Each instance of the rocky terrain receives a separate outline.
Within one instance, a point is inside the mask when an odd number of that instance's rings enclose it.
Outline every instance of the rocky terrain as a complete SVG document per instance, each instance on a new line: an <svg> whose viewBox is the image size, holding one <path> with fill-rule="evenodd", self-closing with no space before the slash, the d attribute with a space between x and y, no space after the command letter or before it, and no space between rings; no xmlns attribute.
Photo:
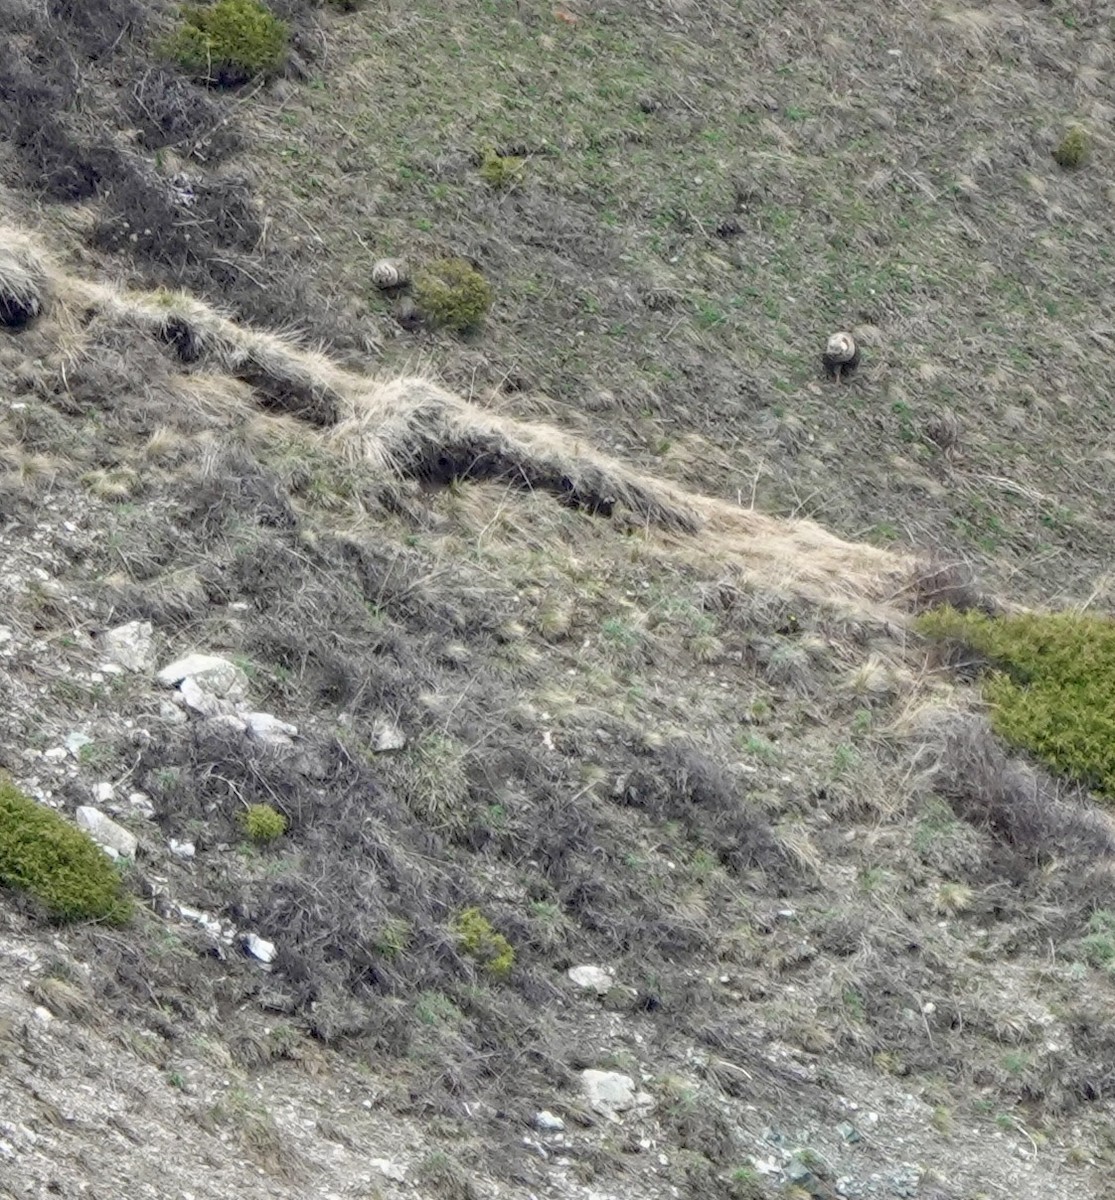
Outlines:
<svg viewBox="0 0 1115 1200"><path fill-rule="evenodd" d="M972 665L915 632L928 606L1105 605L1111 439L1107 427L1109 13L1046 5L881 13L767 5L439 5L275 8L288 25L282 65L230 87L204 86L166 55L177 13L115 0L102 10L4 5L0 84L15 122L0 138L0 763L17 790L82 828L110 857L135 908L127 922L58 922L23 888L0 891L0 1196L566 1198L1103 1197L1112 1166L1112 822L1097 798L1011 753L990 730ZM484 276L491 311L461 331L436 321L421 271L450 253ZM854 328L865 363L846 384L823 379L819 350L838 327ZM1051 153L1079 124L1088 154L1070 169ZM374 263L400 262L406 281L378 287Z"/></svg>

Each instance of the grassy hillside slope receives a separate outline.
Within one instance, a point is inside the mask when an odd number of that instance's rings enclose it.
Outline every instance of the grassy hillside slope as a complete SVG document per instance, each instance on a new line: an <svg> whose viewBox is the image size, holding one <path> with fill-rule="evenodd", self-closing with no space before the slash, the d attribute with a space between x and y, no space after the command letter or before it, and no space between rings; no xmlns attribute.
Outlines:
<svg viewBox="0 0 1115 1200"><path fill-rule="evenodd" d="M130 926L51 928L28 895L4 891L0 911L0 1103L9 1194L248 1195L659 1197L1101 1196L1110 1170L1115 1044L1109 1034L1113 825L1088 796L1010 758L987 728L965 674L912 632L910 615L936 600L988 605L945 560L975 557L1004 598L1107 597L1106 275L1106 19L1047 5L875 13L767 5L388 5L347 12L287 5L292 51L280 79L209 92L157 60L175 12L116 0L105 10L1 8L0 89L17 119L0 142L0 296L38 299L26 327L0 329L0 762L21 789L66 814L94 803L140 839L121 876L140 902ZM377 258L403 257L412 271L445 254L470 258L494 288L492 313L463 337L416 323L407 290L383 294L370 279ZM224 656L236 703L191 709L154 671L190 652ZM832 328L856 327L866 364L848 386L824 385L817 355ZM584 1071L626 1073L640 1097L613 1119L590 1105ZM134 670L113 663L111 629L147 625L151 648ZM1050 154L1071 122L1090 129L1090 158L1069 173ZM286 823L272 843L249 838L243 814L268 804ZM586 963L612 971L602 995L567 974ZM274 945L270 962L250 953L247 932Z"/></svg>
<svg viewBox="0 0 1115 1200"><path fill-rule="evenodd" d="M513 412L559 417L657 470L780 513L818 516L846 534L886 544L945 544L1029 594L1088 592L1106 566L1112 368L1110 122L1113 102L1109 13L1059 4L946 5L579 4L571 24L550 4L417 4L326 22L323 64L309 84L254 103L250 158L276 220L354 304L381 311L369 271L378 254L473 256L496 286L496 314L473 346L430 346L375 322L389 364L430 353L452 384ZM829 331L848 326L862 330L867 369L846 392L819 386L815 360ZM524 157L520 182L508 191L488 187L480 167L489 150ZM1090 155L1079 170L1062 169L1051 153L1074 126L1088 130Z"/></svg>

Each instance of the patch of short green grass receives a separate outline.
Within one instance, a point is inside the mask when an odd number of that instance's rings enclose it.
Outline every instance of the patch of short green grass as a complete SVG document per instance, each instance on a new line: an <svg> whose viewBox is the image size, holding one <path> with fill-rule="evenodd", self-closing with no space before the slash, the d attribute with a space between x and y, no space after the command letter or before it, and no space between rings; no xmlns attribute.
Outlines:
<svg viewBox="0 0 1115 1200"><path fill-rule="evenodd" d="M1012 744L1035 754L1053 768L1115 800L1115 620L1107 616L1071 613L1029 613L990 617L978 612L961 613L946 607L923 615L918 621L922 633L967 645L988 659L992 668L983 682L996 730Z"/></svg>

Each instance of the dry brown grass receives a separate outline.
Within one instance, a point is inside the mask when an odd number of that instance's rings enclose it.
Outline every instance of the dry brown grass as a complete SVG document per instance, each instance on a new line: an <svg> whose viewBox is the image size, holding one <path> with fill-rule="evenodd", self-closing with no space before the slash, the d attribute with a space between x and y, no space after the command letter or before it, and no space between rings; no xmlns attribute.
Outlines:
<svg viewBox="0 0 1115 1200"><path fill-rule="evenodd" d="M4 229L0 246L0 326L16 329L24 327L41 314L47 302L47 273L43 266L42 255L34 246L30 239L14 230Z"/></svg>
<svg viewBox="0 0 1115 1200"><path fill-rule="evenodd" d="M901 555L836 537L811 520L776 519L749 507L697 495L627 466L552 425L514 420L464 400L424 377L376 380L342 368L321 351L305 347L293 338L241 326L199 300L176 293L136 294L83 280L45 265L37 268L58 294L58 333L71 365L96 348L85 349L88 329L149 336L170 346L189 375L171 375L175 389L193 403L207 424L246 417L253 403L278 417L296 420L319 431L326 451L374 476L411 478L433 486L471 479L553 494L564 504L618 520L649 537L667 553L702 561L715 560L773 588L847 606L867 605L884 612L909 565ZM134 494L139 481L128 467L90 471L89 485L97 495L119 499ZM148 442L149 456L173 453L166 430Z"/></svg>
<svg viewBox="0 0 1115 1200"><path fill-rule="evenodd" d="M32 984L30 990L32 996L38 1003L44 1005L55 1017L82 1022L89 1021L95 1012L95 1004L88 988L71 979L48 975L35 980Z"/></svg>

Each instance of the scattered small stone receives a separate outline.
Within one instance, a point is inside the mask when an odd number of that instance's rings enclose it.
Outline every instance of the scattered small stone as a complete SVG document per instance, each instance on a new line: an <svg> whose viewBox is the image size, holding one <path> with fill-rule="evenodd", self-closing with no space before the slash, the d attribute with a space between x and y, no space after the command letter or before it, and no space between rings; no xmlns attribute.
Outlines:
<svg viewBox="0 0 1115 1200"><path fill-rule="evenodd" d="M891 1190L893 1195L904 1200L917 1196L921 1183L923 1172L921 1168L914 1164L905 1164L891 1177Z"/></svg>
<svg viewBox="0 0 1115 1200"><path fill-rule="evenodd" d="M372 267L371 276L374 286L382 290L389 290L401 287L407 282L408 272L405 264L398 260L388 259L380 259Z"/></svg>
<svg viewBox="0 0 1115 1200"><path fill-rule="evenodd" d="M535 1127L544 1132L562 1132L565 1128L565 1122L560 1118L546 1109L535 1114L534 1121Z"/></svg>
<svg viewBox="0 0 1115 1200"><path fill-rule="evenodd" d="M402 750L407 746L407 739L405 734L395 722L379 716L373 723L371 737L371 748L374 752L381 753Z"/></svg>
<svg viewBox="0 0 1115 1200"><path fill-rule="evenodd" d="M179 693L186 706L205 716L226 715L232 706L217 693L209 690L194 677L187 677L179 686Z"/></svg>
<svg viewBox="0 0 1115 1200"><path fill-rule="evenodd" d="M294 769L307 778L320 781L328 778L331 772L331 766L327 755L321 748L309 747L299 753L293 763Z"/></svg>
<svg viewBox="0 0 1115 1200"><path fill-rule="evenodd" d="M40 1005L35 1007L34 1011L34 1015L38 1020L44 1024L49 1024L54 1018L52 1013L44 1006Z"/></svg>
<svg viewBox="0 0 1115 1200"><path fill-rule="evenodd" d="M130 805L142 816L152 820L155 814L154 805L149 796L140 791L136 791L129 794L128 799Z"/></svg>
<svg viewBox="0 0 1115 1200"><path fill-rule="evenodd" d="M67 751L65 747L53 747L44 752L43 757L49 761L56 762L64 760L67 755Z"/></svg>
<svg viewBox="0 0 1115 1200"><path fill-rule="evenodd" d="M581 1072L582 1088L591 1108L601 1114L614 1120L617 1113L631 1109L636 1102L634 1082L630 1076L616 1072L588 1069Z"/></svg>
<svg viewBox="0 0 1115 1200"><path fill-rule="evenodd" d="M606 970L597 966L586 964L570 968L567 972L569 979L580 988L594 991L601 995L605 994L612 988L614 981L610 973Z"/></svg>
<svg viewBox="0 0 1115 1200"><path fill-rule="evenodd" d="M244 939L245 948L251 955L263 963L270 964L275 956L276 948L273 943L252 933L247 933Z"/></svg>
<svg viewBox="0 0 1115 1200"><path fill-rule="evenodd" d="M145 621L133 621L106 631L101 637L105 654L111 662L134 672L149 672L155 667L154 629L152 623Z"/></svg>
<svg viewBox="0 0 1115 1200"><path fill-rule="evenodd" d="M176 704L169 700L161 700L159 706L159 713L161 718L170 724L182 724L189 720L187 716Z"/></svg>
<svg viewBox="0 0 1115 1200"><path fill-rule="evenodd" d="M383 1158L374 1158L369 1160L369 1165L390 1181L401 1183L406 1179L406 1168Z"/></svg>
<svg viewBox="0 0 1115 1200"><path fill-rule="evenodd" d="M82 749L87 746L93 744L93 739L87 735L79 731L74 731L66 735L63 741L65 750L71 754L75 759L79 758Z"/></svg>
<svg viewBox="0 0 1115 1200"><path fill-rule="evenodd" d="M242 713L243 721L256 739L266 744L277 746L292 746L292 738L298 734L297 727L282 721L271 714L259 712Z"/></svg>
<svg viewBox="0 0 1115 1200"><path fill-rule="evenodd" d="M248 679L244 672L232 662L220 656L193 654L170 664L158 672L157 678L163 685L178 688L186 705L208 717L233 711L236 702L246 698L248 691Z"/></svg>
<svg viewBox="0 0 1115 1200"><path fill-rule="evenodd" d="M180 840L171 838L168 843L170 852L177 857L188 859L194 858L196 854L196 844L191 841Z"/></svg>
<svg viewBox="0 0 1115 1200"><path fill-rule="evenodd" d="M837 1131L846 1142L855 1143L862 1140L862 1136L852 1123L844 1122L837 1125Z"/></svg>
<svg viewBox="0 0 1115 1200"><path fill-rule="evenodd" d="M217 919L206 913L190 906L180 904L177 911L184 919L200 926L214 937L220 937L222 932L220 923Z"/></svg>
<svg viewBox="0 0 1115 1200"><path fill-rule="evenodd" d="M158 671L157 676L158 681L166 686L173 687L179 685L184 679L213 672L223 672L230 668L238 670L228 659L218 656L195 653L174 661Z"/></svg>
<svg viewBox="0 0 1115 1200"><path fill-rule="evenodd" d="M813 1179L814 1175L810 1166L795 1155L786 1168L786 1174L789 1181L794 1184L804 1186L808 1185Z"/></svg>
<svg viewBox="0 0 1115 1200"><path fill-rule="evenodd" d="M136 836L91 806L80 806L76 811L75 817L77 825L86 831L94 841L104 849L126 858L134 858L138 842Z"/></svg>
<svg viewBox="0 0 1115 1200"><path fill-rule="evenodd" d="M94 797L98 803L109 803L113 801L115 797L115 790L113 784L109 782L99 782L94 785L93 791Z"/></svg>
<svg viewBox="0 0 1115 1200"><path fill-rule="evenodd" d="M241 717L233 713L224 712L206 718L198 727L199 737L219 737L242 736L246 734L248 729L246 721Z"/></svg>

